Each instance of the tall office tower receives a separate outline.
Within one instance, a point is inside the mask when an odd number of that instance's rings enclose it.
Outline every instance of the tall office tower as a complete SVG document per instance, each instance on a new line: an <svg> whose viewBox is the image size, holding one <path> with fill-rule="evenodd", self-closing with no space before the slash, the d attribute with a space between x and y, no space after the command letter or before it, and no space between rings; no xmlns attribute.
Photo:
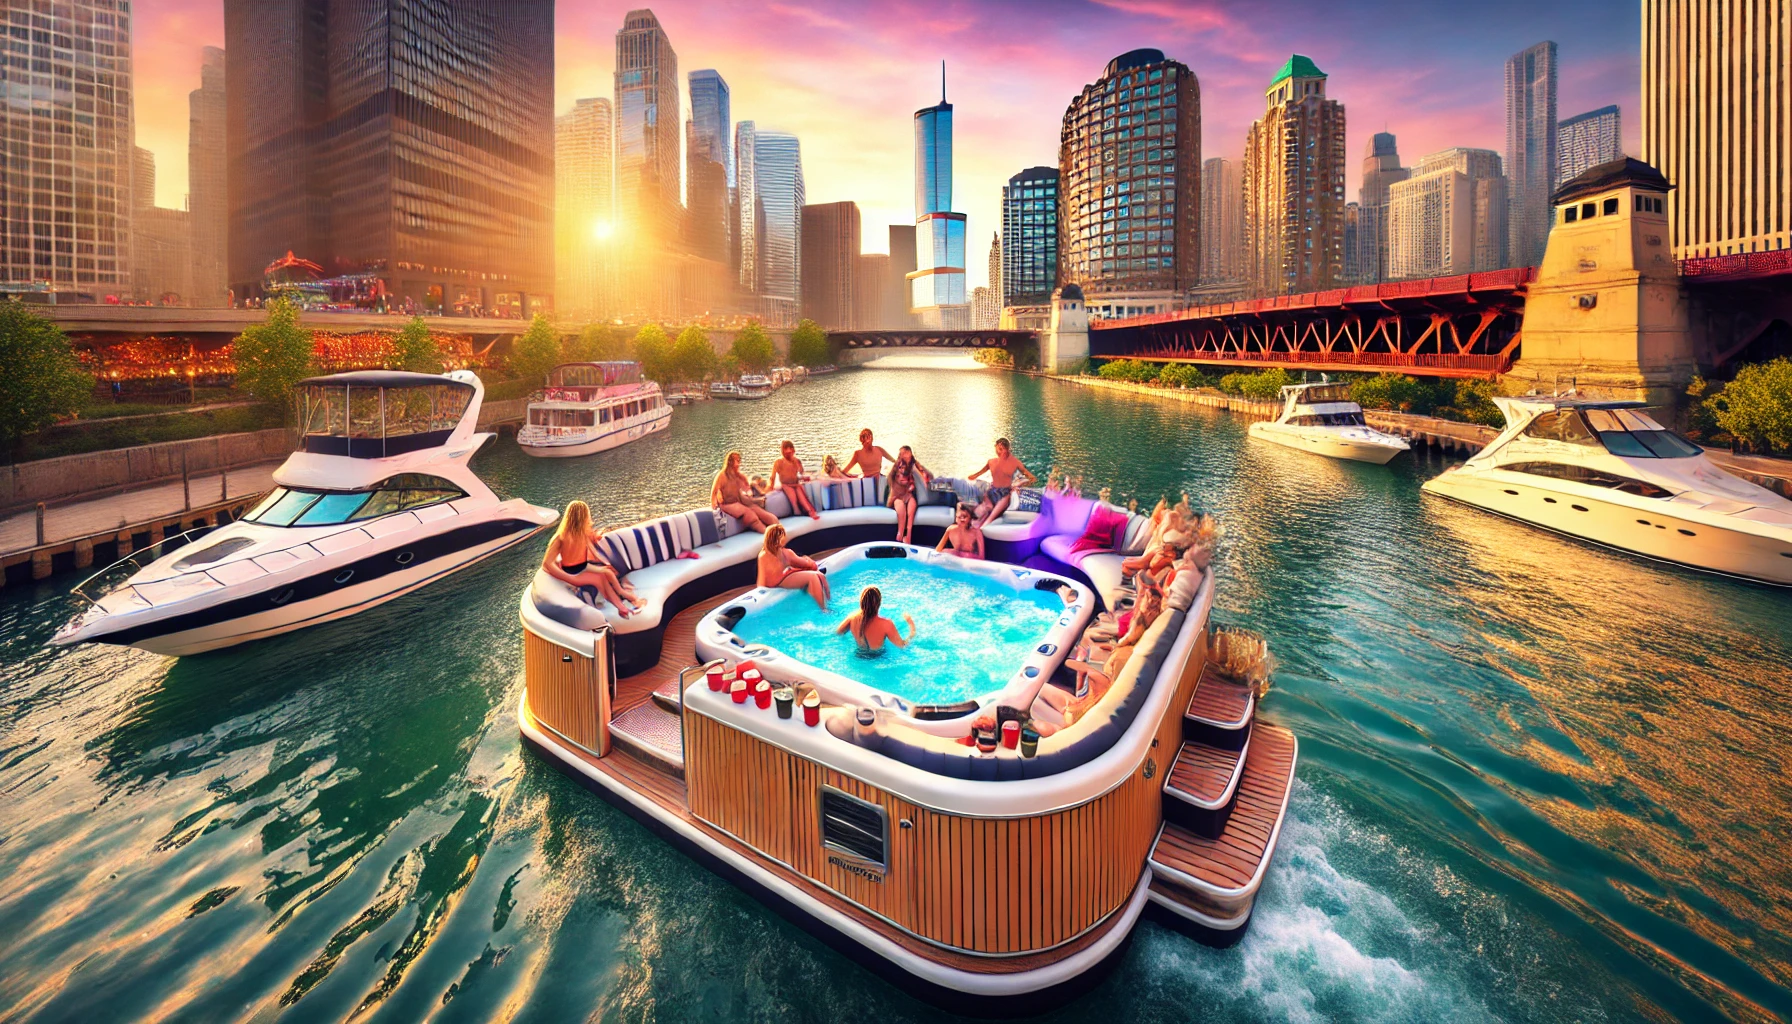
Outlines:
<svg viewBox="0 0 1792 1024"><path fill-rule="evenodd" d="M1616 105L1608 105L1561 121L1557 127L1557 168L1554 183L1556 188L1597 164L1623 158L1620 111Z"/></svg>
<svg viewBox="0 0 1792 1024"><path fill-rule="evenodd" d="M1326 289L1341 283L1343 275L1345 112L1342 105L1325 97L1326 76L1307 56L1292 55L1266 89L1266 115L1254 123L1247 137L1243 183L1246 201L1247 277L1257 295L1274 295Z"/></svg>
<svg viewBox="0 0 1792 1024"><path fill-rule="evenodd" d="M1112 59L1101 76L1072 100L1062 120L1060 151L1059 283L1077 283L1085 294L1090 316L1117 316L1172 309L1199 280L1201 191L1200 84L1187 66L1154 49L1138 49Z"/></svg>
<svg viewBox="0 0 1792 1024"><path fill-rule="evenodd" d="M1421 158L1408 180L1394 183L1389 189L1388 276L1394 280L1455 275L1497 269L1505 265L1506 185L1499 154L1485 149L1453 148Z"/></svg>
<svg viewBox="0 0 1792 1024"><path fill-rule="evenodd" d="M1545 41L1513 55L1505 65L1507 117L1506 170L1510 185L1509 201L1511 258L1520 266L1540 265L1554 213L1550 199L1556 179L1557 147L1557 44Z"/></svg>
<svg viewBox="0 0 1792 1024"><path fill-rule="evenodd" d="M108 294L121 294L130 287L133 124L130 5L120 0L66 0L53 4L8 3L5 15L11 35L11 62L4 75L13 97L0 120L8 148L0 190L0 295L28 293L70 301L94 301Z"/></svg>
<svg viewBox="0 0 1792 1024"><path fill-rule="evenodd" d="M732 155L735 165L733 253L736 281L740 290L749 295L757 295L760 287L759 276L760 269L759 248L762 229L759 223L756 168L756 124L752 121L741 121L735 127L735 141Z"/></svg>
<svg viewBox="0 0 1792 1024"><path fill-rule="evenodd" d="M215 47L204 47L201 68L201 86L189 94L188 187L188 210L190 214L191 305L204 307L225 307L229 305L227 266L228 224L225 71L225 51Z"/></svg>
<svg viewBox="0 0 1792 1024"><path fill-rule="evenodd" d="M897 224L888 226L888 243L891 275L890 306L887 315L889 326L894 329L908 326L913 322L909 278L917 269L916 228L911 224Z"/></svg>
<svg viewBox="0 0 1792 1024"><path fill-rule="evenodd" d="M345 279L343 295L373 305L444 313L490 311L518 317L553 307L553 5L551 0L521 0L501 5L461 0L225 0L225 36L232 65L250 71L226 76L229 169L229 279L239 298L261 294L264 267L290 250Z"/></svg>
<svg viewBox="0 0 1792 1024"><path fill-rule="evenodd" d="M628 11L623 28L616 34L615 82L617 210L630 248L645 255L677 247L681 220L680 105L676 56L665 33L650 9Z"/></svg>
<svg viewBox="0 0 1792 1024"><path fill-rule="evenodd" d="M900 299L894 295L890 256L880 253L869 253L858 256L855 280L855 322L859 330L880 330L893 328L901 322L891 318L891 306Z"/></svg>
<svg viewBox="0 0 1792 1024"><path fill-rule="evenodd" d="M691 116L687 123L686 236L691 253L711 260L726 260L730 257L729 188L732 182L730 133L732 128L729 87L715 70L698 70L688 76Z"/></svg>
<svg viewBox="0 0 1792 1024"><path fill-rule="evenodd" d="M1354 266L1349 275L1354 283L1375 284L1388 278L1388 198L1391 185L1410 178L1410 170L1400 165L1396 137L1388 132L1375 133L1365 147L1359 191L1357 245L1346 252L1346 260Z"/></svg>
<svg viewBox="0 0 1792 1024"><path fill-rule="evenodd" d="M1644 0L1642 6L1641 159L1659 170L1676 188L1668 196L1670 239L1675 259L1792 248L1792 91L1792 5L1785 0L1723 0L1717 3L1695 3L1688 0Z"/></svg>
<svg viewBox="0 0 1792 1024"><path fill-rule="evenodd" d="M1201 245L1200 279L1205 283L1241 280L1244 275L1244 251L1242 165L1238 162L1215 157L1204 161L1202 178Z"/></svg>
<svg viewBox="0 0 1792 1024"><path fill-rule="evenodd" d="M915 111L916 269L909 277L910 305L924 326L959 330L969 326L968 298L965 285L966 253L966 215L951 211L953 170L953 107L945 98L944 66L942 62L942 97L939 104Z"/></svg>
<svg viewBox="0 0 1792 1024"><path fill-rule="evenodd" d="M165 304L187 303L190 281L189 214L184 210L157 207L155 203L155 158L153 152L143 147L134 147L132 182L130 265L131 269L130 293L136 300Z"/></svg>
<svg viewBox="0 0 1792 1024"><path fill-rule="evenodd" d="M756 224L758 231L759 309L768 327L794 326L800 311L802 258L802 212L806 199L799 140L792 134L760 130L755 134Z"/></svg>
<svg viewBox="0 0 1792 1024"><path fill-rule="evenodd" d="M1348 284L1359 284L1358 269L1358 259L1361 247L1359 240L1360 204L1356 202L1347 202L1344 209L1343 222L1343 272L1341 283Z"/></svg>
<svg viewBox="0 0 1792 1024"><path fill-rule="evenodd" d="M849 201L803 206L802 211L801 280L801 315L829 330L850 330L860 327L857 316L859 252L861 245L861 216L855 203Z"/></svg>
<svg viewBox="0 0 1792 1024"><path fill-rule="evenodd" d="M573 109L555 119L556 295L561 316L573 322L611 317L615 307L613 246L618 242L613 190L613 108L606 98L576 99Z"/></svg>
<svg viewBox="0 0 1792 1024"><path fill-rule="evenodd" d="M1047 304L1057 283L1058 271L1058 211L1060 174L1056 167L1036 166L1024 170L1009 179L1003 190L1001 291L998 303L1003 307Z"/></svg>
<svg viewBox="0 0 1792 1024"><path fill-rule="evenodd" d="M1004 258L1000 234L999 232L992 235L987 262L987 274L988 286L993 294L998 312L1002 305L1002 297L1004 293Z"/></svg>
<svg viewBox="0 0 1792 1024"><path fill-rule="evenodd" d="M970 327L975 330L995 330L1000 322L1001 307L995 293L988 286L975 286L970 297Z"/></svg>
<svg viewBox="0 0 1792 1024"><path fill-rule="evenodd" d="M156 180L155 161L154 152L142 146L133 146L131 189L132 209L155 207Z"/></svg>

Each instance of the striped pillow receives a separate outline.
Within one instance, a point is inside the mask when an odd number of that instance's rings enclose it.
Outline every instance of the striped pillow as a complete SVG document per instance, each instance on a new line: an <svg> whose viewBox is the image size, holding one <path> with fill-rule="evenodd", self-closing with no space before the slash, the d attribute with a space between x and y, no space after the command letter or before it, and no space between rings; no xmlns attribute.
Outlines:
<svg viewBox="0 0 1792 1024"><path fill-rule="evenodd" d="M642 569L673 558L702 544L713 543L721 537L714 516L708 510L675 514L635 526L616 530L605 536L606 551L618 570L624 572Z"/></svg>

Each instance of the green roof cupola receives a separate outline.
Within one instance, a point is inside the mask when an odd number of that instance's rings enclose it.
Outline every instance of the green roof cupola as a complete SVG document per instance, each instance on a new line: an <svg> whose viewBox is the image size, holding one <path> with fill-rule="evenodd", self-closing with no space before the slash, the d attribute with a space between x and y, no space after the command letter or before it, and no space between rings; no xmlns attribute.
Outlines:
<svg viewBox="0 0 1792 1024"><path fill-rule="evenodd" d="M1272 80L1265 94L1270 105L1299 101L1309 96L1324 97L1324 84L1327 77L1308 56L1293 53Z"/></svg>

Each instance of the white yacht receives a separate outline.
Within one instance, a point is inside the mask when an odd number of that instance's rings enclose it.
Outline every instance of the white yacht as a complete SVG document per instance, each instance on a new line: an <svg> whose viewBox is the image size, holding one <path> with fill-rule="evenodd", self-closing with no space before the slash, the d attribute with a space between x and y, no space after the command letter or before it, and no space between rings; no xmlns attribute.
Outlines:
<svg viewBox="0 0 1792 1024"><path fill-rule="evenodd" d="M739 393L733 397L744 399L761 399L769 396L775 389L772 379L764 375L752 374L742 375L739 381Z"/></svg>
<svg viewBox="0 0 1792 1024"><path fill-rule="evenodd" d="M1504 430L1477 455L1424 484L1423 490L1564 534L1660 560L1771 584L1792 586L1792 500L1721 470L1696 444L1663 427L1643 412L1643 403L1558 397L1495 397L1507 421Z"/></svg>
<svg viewBox="0 0 1792 1024"><path fill-rule="evenodd" d="M1293 448L1334 458L1383 464L1410 448L1404 439L1367 426L1360 405L1351 400L1348 384L1321 382L1282 387L1283 409L1277 420L1252 423L1248 429L1251 436Z"/></svg>
<svg viewBox="0 0 1792 1024"><path fill-rule="evenodd" d="M720 381L710 384L710 397L717 399L737 399L741 397L739 385L733 382L725 381Z"/></svg>
<svg viewBox="0 0 1792 1024"><path fill-rule="evenodd" d="M168 655L187 655L270 636L352 615L423 586L524 540L557 520L555 511L495 495L469 467L469 458L495 435L475 432L484 389L476 374L464 370L442 375L367 370L308 379L299 385L304 444L274 472L275 488L237 522L172 538L114 564L75 588L90 605L53 636L55 645L95 642L129 645Z"/></svg>
<svg viewBox="0 0 1792 1024"><path fill-rule="evenodd" d="M638 362L611 361L563 364L550 371L544 392L527 407L527 422L517 432L517 442L527 454L543 457L576 457L608 450L668 428L673 411L656 383L644 379Z"/></svg>

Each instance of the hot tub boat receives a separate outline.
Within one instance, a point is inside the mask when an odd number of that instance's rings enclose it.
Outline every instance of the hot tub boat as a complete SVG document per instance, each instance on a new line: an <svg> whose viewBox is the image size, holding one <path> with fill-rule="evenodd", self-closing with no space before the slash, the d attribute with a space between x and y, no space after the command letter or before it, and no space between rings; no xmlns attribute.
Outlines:
<svg viewBox="0 0 1792 1024"><path fill-rule="evenodd" d="M820 555L832 575L875 564L942 562L938 571L971 573L1019 598L1042 582L1067 621L1050 620L992 689L973 688L963 706L928 708L848 668L828 680L815 664L755 640L751 619L781 601L809 601L803 593L753 588L758 535L706 508L611 531L603 543L647 604L630 618L585 602L543 573L520 598L526 680L518 720L529 747L729 880L902 988L958 1012L1008 1016L1052 1006L1096 982L1145 913L1213 943L1241 937L1277 844L1298 756L1294 735L1257 719L1257 690L1224 674L1210 654L1213 571L1181 572L1164 610L1107 691L1077 719L1030 744L984 750L965 741L981 722L1053 721L1044 690L1075 679L1063 666L1066 648L1093 611L1131 603L1120 552L1142 547L1151 524L1128 516L1117 552L1073 550L1099 503L1048 494L1035 513L1012 512L985 530L990 563L955 563L922 547L949 523L953 495L923 491L913 545L898 545L879 480L808 484L821 519L792 516L780 493L769 499L797 550ZM732 699L750 669L800 698L813 693L815 725L783 704ZM835 592L834 617L852 610L852 595ZM906 651L890 651L877 664L899 662Z"/></svg>
<svg viewBox="0 0 1792 1024"><path fill-rule="evenodd" d="M338 619L391 600L517 544L557 519L554 511L498 496L470 469L469 459L495 435L475 432L484 387L476 375L464 370L444 375L367 371L312 378L300 383L304 444L274 472L275 489L238 521L181 535L133 554L88 579L74 590L90 605L52 637L54 645L95 642L129 645L168 655L189 655Z"/></svg>

